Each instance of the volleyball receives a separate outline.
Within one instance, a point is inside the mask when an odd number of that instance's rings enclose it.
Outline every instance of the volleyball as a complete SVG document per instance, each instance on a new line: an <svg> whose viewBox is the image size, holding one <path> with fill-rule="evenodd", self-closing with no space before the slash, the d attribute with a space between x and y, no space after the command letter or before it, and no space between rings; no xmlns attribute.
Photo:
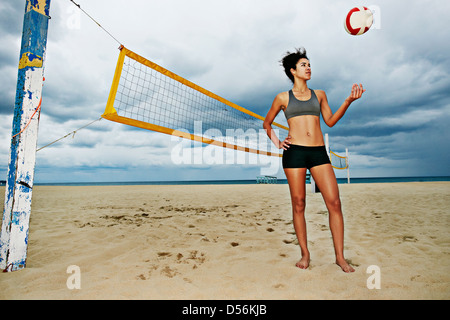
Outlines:
<svg viewBox="0 0 450 320"><path fill-rule="evenodd" d="M349 11L344 22L345 29L349 34L354 35L360 35L365 33L369 30L372 25L373 21L373 14L370 9L366 7L360 6L362 7L355 7Z"/></svg>

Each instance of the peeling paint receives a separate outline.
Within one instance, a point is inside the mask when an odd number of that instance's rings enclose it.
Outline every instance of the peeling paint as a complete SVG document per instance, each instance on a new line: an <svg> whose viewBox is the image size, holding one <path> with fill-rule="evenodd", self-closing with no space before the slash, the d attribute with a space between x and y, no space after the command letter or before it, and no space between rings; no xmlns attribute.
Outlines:
<svg viewBox="0 0 450 320"><path fill-rule="evenodd" d="M39 13L44 15L49 16L49 11L50 1L44 0L27 0L26 2L26 6L25 13L29 12L29 11L33 10ZM47 4L48 2L48 6Z"/></svg>
<svg viewBox="0 0 450 320"><path fill-rule="evenodd" d="M22 54L22 55L19 62L19 69L22 69L26 67L34 67L41 68L43 65L43 58L29 52L26 52Z"/></svg>

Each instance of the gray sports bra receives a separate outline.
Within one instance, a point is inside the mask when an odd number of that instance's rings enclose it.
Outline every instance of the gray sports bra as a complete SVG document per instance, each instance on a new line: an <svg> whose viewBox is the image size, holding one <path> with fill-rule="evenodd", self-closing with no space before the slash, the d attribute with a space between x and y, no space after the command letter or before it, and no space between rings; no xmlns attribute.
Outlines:
<svg viewBox="0 0 450 320"><path fill-rule="evenodd" d="M287 119L297 116L307 115L311 115L320 116L320 104L314 90L309 89L311 90L311 98L306 101L298 100L290 89L289 93L289 102L287 108L284 110L286 118Z"/></svg>

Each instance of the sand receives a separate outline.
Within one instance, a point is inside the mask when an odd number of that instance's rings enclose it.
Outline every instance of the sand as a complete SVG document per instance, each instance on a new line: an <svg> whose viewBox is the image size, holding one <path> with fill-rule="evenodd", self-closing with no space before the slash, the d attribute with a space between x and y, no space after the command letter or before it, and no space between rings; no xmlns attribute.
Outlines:
<svg viewBox="0 0 450 320"><path fill-rule="evenodd" d="M364 184L339 185L345 221L345 255L357 271L346 275L334 262L334 254L326 209L320 194L307 194L306 214L311 265L307 271L294 267L300 255L292 223L288 185L207 185L185 186L93 186L87 187L35 186L34 190L29 240L27 267L23 270L10 273L0 273L0 299L267 299L450 299L450 182L422 182L416 183ZM79 266L80 289L69 289L66 282L75 283L68 267ZM380 289L369 289L367 283L374 284L378 275ZM379 272L370 271L370 266L378 266Z"/></svg>

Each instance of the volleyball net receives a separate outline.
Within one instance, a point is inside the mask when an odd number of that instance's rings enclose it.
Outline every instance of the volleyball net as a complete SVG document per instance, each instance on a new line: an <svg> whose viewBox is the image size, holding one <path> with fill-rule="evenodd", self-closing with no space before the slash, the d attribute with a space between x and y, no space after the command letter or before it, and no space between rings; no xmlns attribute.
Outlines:
<svg viewBox="0 0 450 320"><path fill-rule="evenodd" d="M280 152L271 152L271 143L264 131L261 135L264 117L244 108L217 95L166 69L126 48L121 46L112 86L103 118L120 123L222 147L269 156L281 157ZM277 123L272 123L279 138L283 141L288 135L288 128Z"/></svg>
<svg viewBox="0 0 450 320"><path fill-rule="evenodd" d="M348 169L349 165L347 156L341 156L337 154L330 150L330 153L329 153L331 164L334 169L339 169L341 170Z"/></svg>

